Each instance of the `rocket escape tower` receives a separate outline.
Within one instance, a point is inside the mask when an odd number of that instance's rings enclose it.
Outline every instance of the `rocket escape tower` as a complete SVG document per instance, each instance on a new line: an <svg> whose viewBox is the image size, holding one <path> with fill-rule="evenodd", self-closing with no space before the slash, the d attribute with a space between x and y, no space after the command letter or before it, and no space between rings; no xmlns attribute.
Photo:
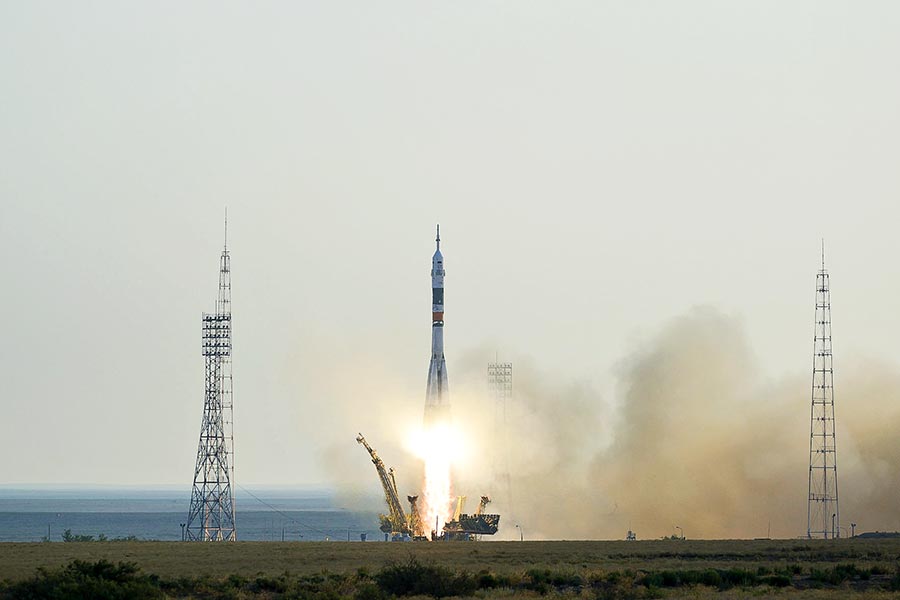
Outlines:
<svg viewBox="0 0 900 600"><path fill-rule="evenodd" d="M205 358L205 391L203 415L186 532L189 541L236 541L234 498L232 373L231 356L231 286L230 257L227 247L227 215L225 245L220 259L219 286L215 313L203 315L202 353Z"/></svg>
<svg viewBox="0 0 900 600"><path fill-rule="evenodd" d="M816 277L816 299L811 416L808 498L808 519L807 538L840 538L840 528L837 477L832 344L829 276L825 268L823 243L822 258L822 267Z"/></svg>

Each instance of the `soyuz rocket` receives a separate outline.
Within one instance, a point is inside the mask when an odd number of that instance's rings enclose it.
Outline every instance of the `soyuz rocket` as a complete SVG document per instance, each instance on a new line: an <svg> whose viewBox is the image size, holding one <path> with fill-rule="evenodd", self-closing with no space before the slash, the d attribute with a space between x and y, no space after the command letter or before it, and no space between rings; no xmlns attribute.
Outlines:
<svg viewBox="0 0 900 600"><path fill-rule="evenodd" d="M431 273L432 287L432 333L431 356L428 374L424 420L426 426L448 421L450 416L449 389L443 342L444 288L444 279L445 273L440 245L439 224L436 236L436 250L433 256Z"/></svg>

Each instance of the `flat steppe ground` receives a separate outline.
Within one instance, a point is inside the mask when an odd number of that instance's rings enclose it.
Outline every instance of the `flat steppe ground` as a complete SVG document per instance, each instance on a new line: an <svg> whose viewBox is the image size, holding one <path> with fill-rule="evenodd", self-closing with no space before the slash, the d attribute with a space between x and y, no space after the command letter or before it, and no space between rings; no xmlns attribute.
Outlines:
<svg viewBox="0 0 900 600"><path fill-rule="evenodd" d="M519 573L535 567L583 574L627 570L705 569L711 568L756 570L760 567L781 568L799 564L807 573L810 568L852 563L860 568L880 567L892 573L900 567L900 539L855 539L834 540L702 540L610 541L560 541L419 543L349 542L284 542L189 543L175 542L0 543L0 580L19 580L34 574L37 567L61 567L74 559L136 562L145 572L167 578L207 576L218 578L234 574L245 576L283 574L354 573L361 568L376 571L392 561L403 562L413 555L421 562L431 561L458 570L476 572L486 569L498 574Z"/></svg>

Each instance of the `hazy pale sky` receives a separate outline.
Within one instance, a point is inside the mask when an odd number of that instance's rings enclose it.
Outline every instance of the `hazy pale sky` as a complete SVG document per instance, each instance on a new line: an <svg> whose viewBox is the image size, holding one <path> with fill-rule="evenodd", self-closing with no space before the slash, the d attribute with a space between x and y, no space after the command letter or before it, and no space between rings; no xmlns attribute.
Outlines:
<svg viewBox="0 0 900 600"><path fill-rule="evenodd" d="M900 5L895 2L530 2L1 2L0 15L0 483L190 484L202 408L201 312L214 309L224 206L228 206L233 270L237 478L241 483L298 484L329 481L319 450L344 443L388 412L421 413L430 345L430 266L435 222L441 223L446 270L446 347L451 390L464 357L493 351L558 378L592 386L614 406L620 361L672 319L701 304L739 318L766 377L805 376L811 366L814 284L822 236L832 280L837 401L841 403L841 367L875 358L896 366L900 177ZM371 410L342 417L343 387L328 388L327 379L393 387L395 403L374 389ZM797 398L797 411L809 413L806 387Z"/></svg>

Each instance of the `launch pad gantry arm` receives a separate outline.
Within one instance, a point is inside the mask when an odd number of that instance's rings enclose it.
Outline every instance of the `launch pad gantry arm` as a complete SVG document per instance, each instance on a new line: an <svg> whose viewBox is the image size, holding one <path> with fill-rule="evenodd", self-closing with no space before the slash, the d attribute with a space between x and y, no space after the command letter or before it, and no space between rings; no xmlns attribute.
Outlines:
<svg viewBox="0 0 900 600"><path fill-rule="evenodd" d="M481 515L485 513L486 506L491 502L490 496L482 495L480 499L479 506L477 510L476 515Z"/></svg>
<svg viewBox="0 0 900 600"><path fill-rule="evenodd" d="M413 496L407 496L410 507L409 522L412 535L418 538L425 538L424 526L418 506L418 495Z"/></svg>
<svg viewBox="0 0 900 600"><path fill-rule="evenodd" d="M371 457L372 461L375 466L382 484L390 515L389 516L395 532L404 533L409 533L409 525L401 504L393 475L387 471L383 462L372 447L368 444L362 434L359 434L356 440L359 444L363 445Z"/></svg>

